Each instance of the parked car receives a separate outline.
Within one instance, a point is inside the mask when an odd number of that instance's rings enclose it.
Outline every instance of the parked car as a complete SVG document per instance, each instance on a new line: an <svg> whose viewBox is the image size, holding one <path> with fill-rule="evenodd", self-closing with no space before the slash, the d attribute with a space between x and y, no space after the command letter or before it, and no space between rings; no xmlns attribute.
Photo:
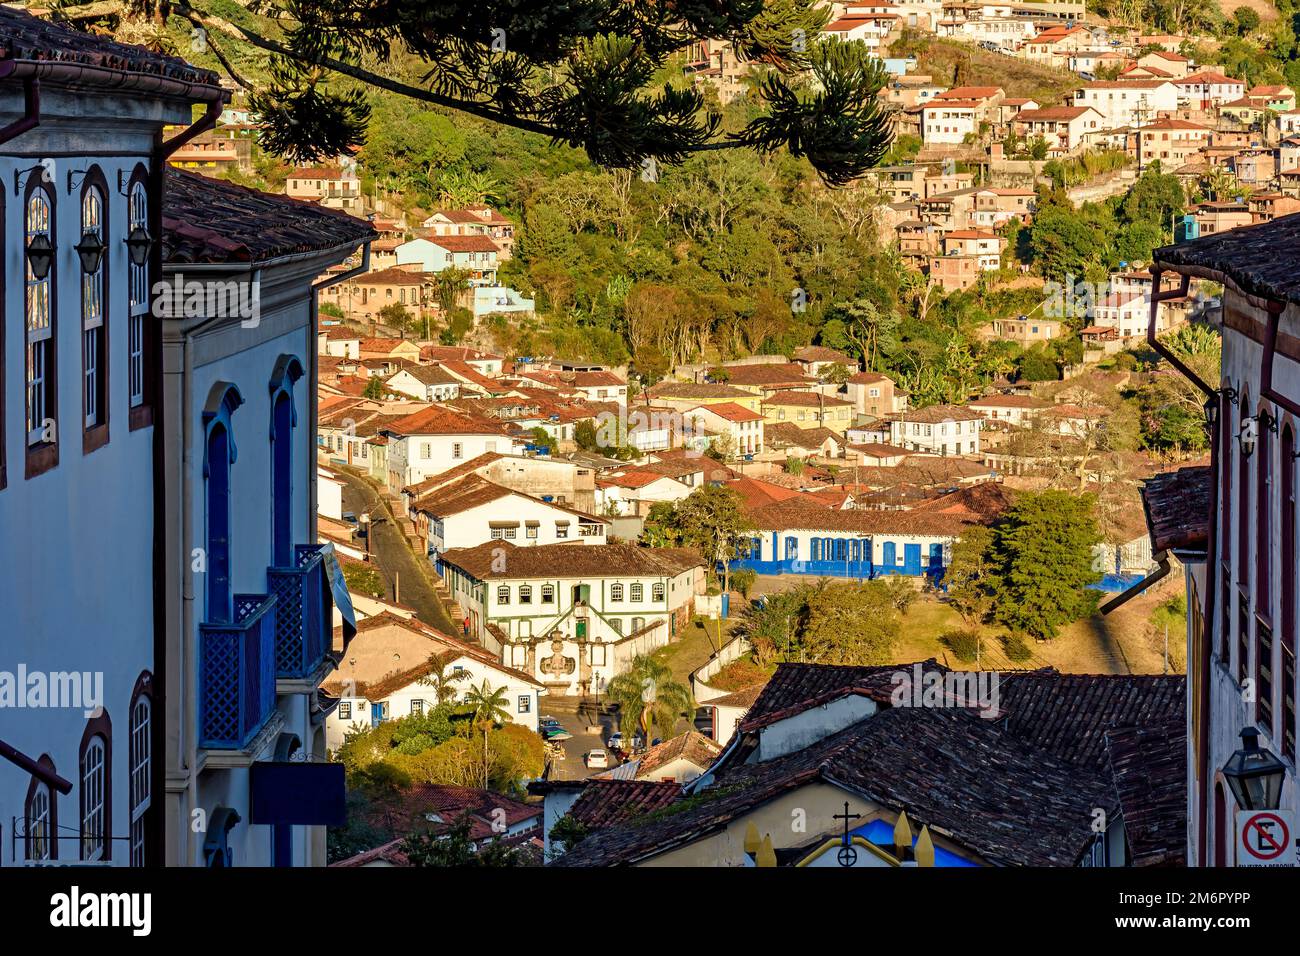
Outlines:
<svg viewBox="0 0 1300 956"><path fill-rule="evenodd" d="M590 769L607 769L609 766L609 759L605 750L601 749L593 749L586 754L586 766Z"/></svg>
<svg viewBox="0 0 1300 956"><path fill-rule="evenodd" d="M626 742L624 736L621 732L614 732L606 741L607 747L613 751L621 751L626 749Z"/></svg>

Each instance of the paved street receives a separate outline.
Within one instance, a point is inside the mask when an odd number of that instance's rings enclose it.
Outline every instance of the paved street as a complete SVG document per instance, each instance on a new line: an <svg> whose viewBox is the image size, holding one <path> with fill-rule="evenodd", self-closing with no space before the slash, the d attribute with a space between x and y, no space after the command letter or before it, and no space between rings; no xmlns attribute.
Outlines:
<svg viewBox="0 0 1300 956"><path fill-rule="evenodd" d="M415 610L420 621L445 632L459 636L460 630L447 613L430 580L433 574L431 566L427 572L421 566L421 559L412 552L379 495L370 484L345 468L335 465L334 469L346 483L343 492L343 510L359 514L371 513L371 560L383 576L388 586L388 596L392 599L394 580L398 586L398 602Z"/></svg>

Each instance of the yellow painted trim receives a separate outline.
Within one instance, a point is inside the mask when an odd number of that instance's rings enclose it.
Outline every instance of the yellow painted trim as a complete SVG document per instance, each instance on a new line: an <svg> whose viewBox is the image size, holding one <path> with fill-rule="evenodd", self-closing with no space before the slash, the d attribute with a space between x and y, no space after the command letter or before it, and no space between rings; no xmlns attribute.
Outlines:
<svg viewBox="0 0 1300 956"><path fill-rule="evenodd" d="M862 837L855 835L851 838L851 845L863 847L891 866L901 866L900 862L891 854ZM806 867L833 847L837 848L843 844L842 837L829 838L828 840L797 863L795 867Z"/></svg>

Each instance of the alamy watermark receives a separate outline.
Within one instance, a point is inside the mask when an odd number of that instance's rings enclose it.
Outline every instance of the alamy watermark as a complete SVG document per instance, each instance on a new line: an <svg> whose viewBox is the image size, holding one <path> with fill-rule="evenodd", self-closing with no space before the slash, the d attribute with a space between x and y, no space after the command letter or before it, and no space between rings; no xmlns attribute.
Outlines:
<svg viewBox="0 0 1300 956"><path fill-rule="evenodd" d="M28 670L26 664L19 663L16 671L0 671L0 709L81 709L87 718L96 716L101 712L104 699L104 678L102 672L56 671Z"/></svg>
<svg viewBox="0 0 1300 956"><path fill-rule="evenodd" d="M253 328L260 324L260 279L256 277L249 280L216 280L187 278L179 271L168 280L159 281L153 287L153 310L156 315L166 318L238 318L242 328Z"/></svg>
<svg viewBox="0 0 1300 956"><path fill-rule="evenodd" d="M958 707L976 710L982 718L995 719L1001 716L999 701L1000 674L993 671L947 671L927 670L919 663L915 663L910 670L900 670L891 675L891 704L895 707Z"/></svg>

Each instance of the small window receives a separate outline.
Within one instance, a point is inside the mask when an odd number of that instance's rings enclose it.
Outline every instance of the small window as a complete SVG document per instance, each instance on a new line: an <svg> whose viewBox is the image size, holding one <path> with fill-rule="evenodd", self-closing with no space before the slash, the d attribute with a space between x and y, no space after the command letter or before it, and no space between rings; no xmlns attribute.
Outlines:
<svg viewBox="0 0 1300 956"><path fill-rule="evenodd" d="M423 715L424 711L424 701L421 699L414 699L410 701L410 715Z"/></svg>
<svg viewBox="0 0 1300 956"><path fill-rule="evenodd" d="M352 717L352 703L349 701L341 701L338 707L338 715L341 720L350 720Z"/></svg>
<svg viewBox="0 0 1300 956"><path fill-rule="evenodd" d="M553 585L542 585L541 592L541 604L553 604L555 601L555 589Z"/></svg>
<svg viewBox="0 0 1300 956"><path fill-rule="evenodd" d="M635 583L630 586L630 600L634 602L640 602L644 600L644 586L640 583Z"/></svg>
<svg viewBox="0 0 1300 956"><path fill-rule="evenodd" d="M532 587L528 585L521 585L519 589L519 604L532 604Z"/></svg>
<svg viewBox="0 0 1300 956"><path fill-rule="evenodd" d="M526 537L529 539L538 539L538 525L534 524L526 525Z"/></svg>
<svg viewBox="0 0 1300 956"><path fill-rule="evenodd" d="M665 589L663 583L655 583L652 587L652 600L655 602L661 602L665 600Z"/></svg>
<svg viewBox="0 0 1300 956"><path fill-rule="evenodd" d="M531 712L531 695L519 695L517 699L517 712L521 714L527 714Z"/></svg>
<svg viewBox="0 0 1300 956"><path fill-rule="evenodd" d="M498 587L497 592L497 605L505 605L510 603L510 587L503 585Z"/></svg>
<svg viewBox="0 0 1300 956"><path fill-rule="evenodd" d="M611 585L610 590L610 598L611 602L622 602L624 598L624 588L622 584L616 583Z"/></svg>
<svg viewBox="0 0 1300 956"><path fill-rule="evenodd" d="M555 534L557 539L563 539L568 538L569 529L567 524L562 524L557 522Z"/></svg>
<svg viewBox="0 0 1300 956"><path fill-rule="evenodd" d="M141 265L129 264L128 367L129 403L132 409L146 404L145 364L145 318L149 313L148 262ZM137 230L148 230L148 200L144 182L137 178L131 185L128 206L128 235Z"/></svg>
<svg viewBox="0 0 1300 956"><path fill-rule="evenodd" d="M453 459L463 459L463 443L453 443L452 450L452 455Z"/></svg>

